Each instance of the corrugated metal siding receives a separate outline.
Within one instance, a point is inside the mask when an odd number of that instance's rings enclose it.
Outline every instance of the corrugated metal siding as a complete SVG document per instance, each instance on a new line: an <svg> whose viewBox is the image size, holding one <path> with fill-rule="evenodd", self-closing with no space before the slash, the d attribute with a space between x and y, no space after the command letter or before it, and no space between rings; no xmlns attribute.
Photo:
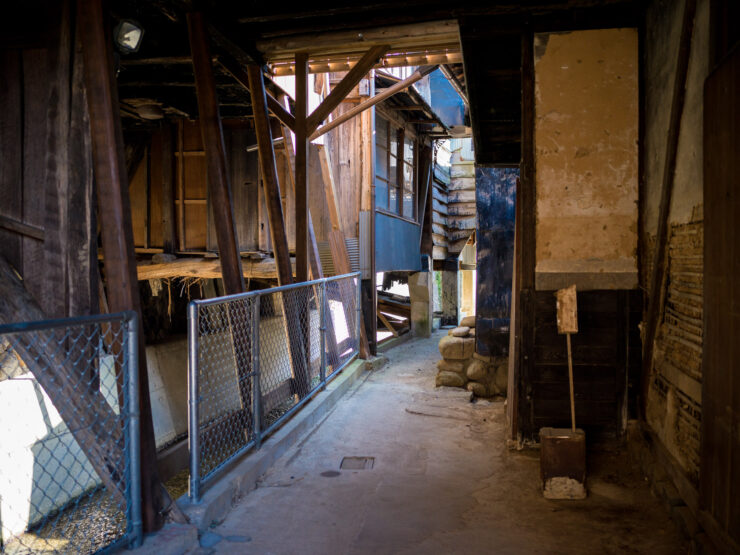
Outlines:
<svg viewBox="0 0 740 555"><path fill-rule="evenodd" d="M333 261L329 244L328 242L318 242L317 246L324 276L333 276L337 274ZM360 271L360 253L359 242L357 238L345 238L345 243L350 262L351 271L354 272Z"/></svg>

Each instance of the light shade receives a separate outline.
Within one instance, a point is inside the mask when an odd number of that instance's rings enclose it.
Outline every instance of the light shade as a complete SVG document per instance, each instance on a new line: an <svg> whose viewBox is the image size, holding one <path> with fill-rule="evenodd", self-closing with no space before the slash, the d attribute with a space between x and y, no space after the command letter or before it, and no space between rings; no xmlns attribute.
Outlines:
<svg viewBox="0 0 740 555"><path fill-rule="evenodd" d="M137 23L131 20L122 20L116 27L114 31L114 40L119 49L126 53L139 51L138 50L141 44L144 32L143 28Z"/></svg>

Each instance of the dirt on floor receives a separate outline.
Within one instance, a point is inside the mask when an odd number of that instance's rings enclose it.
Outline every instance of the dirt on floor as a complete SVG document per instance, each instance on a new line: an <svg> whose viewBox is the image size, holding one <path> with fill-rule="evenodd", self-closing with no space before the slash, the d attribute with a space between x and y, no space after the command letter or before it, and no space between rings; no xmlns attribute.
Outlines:
<svg viewBox="0 0 740 555"><path fill-rule="evenodd" d="M687 553L688 546L661 503L653 497L642 475L628 463L626 448L617 444L588 450L588 499L577 501L553 501L542 498L539 480L539 451L511 451L505 447L504 400L470 402L470 394L458 389L434 388L438 341L445 332L436 332L430 339L415 339L387 352L391 364L369 373L345 395L314 431L287 452L262 478L257 489L240 500L227 518L200 537L200 553L300 553L304 554L453 553L648 553L652 555Z"/></svg>

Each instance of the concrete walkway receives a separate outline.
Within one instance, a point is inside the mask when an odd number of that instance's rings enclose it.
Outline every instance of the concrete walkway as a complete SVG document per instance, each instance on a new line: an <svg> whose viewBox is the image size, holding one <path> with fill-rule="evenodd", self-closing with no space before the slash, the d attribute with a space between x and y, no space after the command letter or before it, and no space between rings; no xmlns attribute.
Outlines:
<svg viewBox="0 0 740 555"><path fill-rule="evenodd" d="M222 523L201 536L200 553L348 554L415 553L625 553L675 554L687 552L687 546L660 503L652 497L642 478L629 467L625 453L616 451L589 453L589 498L583 501L548 501L540 496L538 482L539 469L538 452L510 452L504 445L504 402L471 402L463 390L438 390L433 386L438 356L436 344L444 332L437 332L431 339L411 341L387 353L391 364L369 374L351 389L312 433L287 452L261 480L257 489L244 497ZM374 467L360 470L339 469L344 457L374 457Z"/></svg>

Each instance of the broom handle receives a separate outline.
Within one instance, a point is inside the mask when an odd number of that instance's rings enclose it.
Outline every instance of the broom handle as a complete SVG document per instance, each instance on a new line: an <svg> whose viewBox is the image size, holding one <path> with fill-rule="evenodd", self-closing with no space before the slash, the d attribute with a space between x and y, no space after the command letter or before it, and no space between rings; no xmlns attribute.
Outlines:
<svg viewBox="0 0 740 555"><path fill-rule="evenodd" d="M572 431L575 432L576 430L575 412L574 399L574 389L573 368L572 363L571 340L571 333L566 333L567 341L567 346L568 364L569 376L570 398L571 417L572 425Z"/></svg>

